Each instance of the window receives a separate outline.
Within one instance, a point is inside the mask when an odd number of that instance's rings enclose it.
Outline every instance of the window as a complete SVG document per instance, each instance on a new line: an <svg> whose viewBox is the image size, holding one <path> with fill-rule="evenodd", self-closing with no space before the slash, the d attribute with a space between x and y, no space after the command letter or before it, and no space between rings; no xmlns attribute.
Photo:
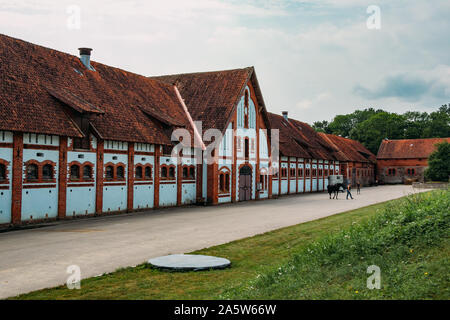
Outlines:
<svg viewBox="0 0 450 320"><path fill-rule="evenodd" d="M248 128L249 126L249 107L248 109L249 103L249 95L248 90L245 91L244 104L244 128Z"/></svg>
<svg viewBox="0 0 450 320"><path fill-rule="evenodd" d="M226 173L225 176L225 191L228 192L230 191L230 177L229 173Z"/></svg>
<svg viewBox="0 0 450 320"><path fill-rule="evenodd" d="M188 168L187 167L183 167L183 172L182 170L183 174L184 175L182 175L184 179L188 178Z"/></svg>
<svg viewBox="0 0 450 320"><path fill-rule="evenodd" d="M195 169L194 167L190 167L189 170L189 178L194 179L195 179Z"/></svg>
<svg viewBox="0 0 450 320"><path fill-rule="evenodd" d="M225 175L222 173L220 173L219 178L219 192L225 192Z"/></svg>
<svg viewBox="0 0 450 320"><path fill-rule="evenodd" d="M161 177L163 178L167 178L168 174L167 170L167 166L166 168L165 166L161 168Z"/></svg>
<svg viewBox="0 0 450 320"><path fill-rule="evenodd" d="M281 175L283 178L287 177L287 168L281 168Z"/></svg>
<svg viewBox="0 0 450 320"><path fill-rule="evenodd" d="M105 175L107 180L112 180L114 177L114 173L113 173L114 171L113 166L110 165L106 167L105 173L106 173Z"/></svg>
<svg viewBox="0 0 450 320"><path fill-rule="evenodd" d="M42 177L45 180L49 180L53 179L53 166L49 164L47 164L43 166Z"/></svg>
<svg viewBox="0 0 450 320"><path fill-rule="evenodd" d="M323 174L323 170L321 169L319 169L319 176L322 176Z"/></svg>
<svg viewBox="0 0 450 320"><path fill-rule="evenodd" d="M411 169L411 175L415 175L415 169L413 169L415 168Z"/></svg>
<svg viewBox="0 0 450 320"><path fill-rule="evenodd" d="M230 175L229 171L221 171L219 174L219 193L229 193L230 189ZM229 169L224 169L227 170Z"/></svg>
<svg viewBox="0 0 450 320"><path fill-rule="evenodd" d="M312 175L315 177L317 174L317 169L312 169Z"/></svg>
<svg viewBox="0 0 450 320"><path fill-rule="evenodd" d="M146 166L145 169L145 178L147 179L151 179L152 177L152 168L150 166Z"/></svg>
<svg viewBox="0 0 450 320"><path fill-rule="evenodd" d="M26 170L26 174L27 180L37 180L38 178L38 168L36 164L31 164L27 166Z"/></svg>
<svg viewBox="0 0 450 320"><path fill-rule="evenodd" d="M72 165L70 168L70 179L73 180L78 180L80 177L80 167L77 165Z"/></svg>
<svg viewBox="0 0 450 320"><path fill-rule="evenodd" d="M290 175L291 177L295 177L297 175L295 174L296 172L295 168L290 168Z"/></svg>
<svg viewBox="0 0 450 320"><path fill-rule="evenodd" d="M249 158L249 139L247 138L245 138L244 143L244 149L245 155L244 153L245 160L248 160Z"/></svg>
<svg viewBox="0 0 450 320"><path fill-rule="evenodd" d="M304 169L300 168L298 170L298 175L299 177L303 177L303 170Z"/></svg>
<svg viewBox="0 0 450 320"><path fill-rule="evenodd" d="M92 177L92 167L89 165L85 165L83 168L83 179L91 179Z"/></svg>
<svg viewBox="0 0 450 320"><path fill-rule="evenodd" d="M169 178L175 178L175 169L172 165L169 169Z"/></svg>
<svg viewBox="0 0 450 320"><path fill-rule="evenodd" d="M117 172L116 173L117 179L124 179L124 167L122 166L117 166L117 170L116 168Z"/></svg>
<svg viewBox="0 0 450 320"><path fill-rule="evenodd" d="M306 169L305 172L307 177L311 176L310 175L310 169Z"/></svg>
<svg viewBox="0 0 450 320"><path fill-rule="evenodd" d="M143 170L141 166L137 166L139 167L136 167L136 171L135 175L136 179L142 179L143 177Z"/></svg>
<svg viewBox="0 0 450 320"><path fill-rule="evenodd" d="M6 180L6 166L4 164L0 164L0 182Z"/></svg>

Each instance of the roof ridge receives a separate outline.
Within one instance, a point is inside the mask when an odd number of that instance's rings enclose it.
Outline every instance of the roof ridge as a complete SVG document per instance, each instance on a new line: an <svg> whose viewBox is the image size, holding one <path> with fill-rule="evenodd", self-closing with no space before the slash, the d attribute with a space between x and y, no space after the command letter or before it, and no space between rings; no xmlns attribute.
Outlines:
<svg viewBox="0 0 450 320"><path fill-rule="evenodd" d="M180 73L168 74L152 76L148 76L148 78L153 79L161 77L165 77L184 76L188 75L207 74L211 74L225 72L239 71L246 70L250 71L251 70L255 68L253 66L249 66L249 67L240 68L230 69L219 70L199 72L192 72Z"/></svg>

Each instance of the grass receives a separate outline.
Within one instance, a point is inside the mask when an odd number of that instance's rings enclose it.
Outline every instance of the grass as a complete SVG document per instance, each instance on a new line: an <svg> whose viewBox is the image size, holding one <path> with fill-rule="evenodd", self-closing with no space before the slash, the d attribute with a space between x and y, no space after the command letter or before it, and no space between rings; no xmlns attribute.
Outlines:
<svg viewBox="0 0 450 320"><path fill-rule="evenodd" d="M225 257L233 261L230 269L201 272L175 273L163 272L150 268L145 264L132 268L124 268L110 274L82 280L80 290L69 290L64 286L36 291L12 299L222 299L226 298L261 299L343 298L347 299L370 298L449 298L448 286L449 250L448 231L442 231L443 226L448 228L448 213L433 216L437 203L448 208L449 191L434 191L415 198L401 199L358 209L217 246L197 251L195 253ZM366 267L371 264L377 264L382 270L382 290L369 290L364 286L367 278ZM406 205L413 211L423 204L427 213L411 214L399 212ZM407 233L399 233L405 223L409 226ZM391 225L382 225L387 221L396 221ZM409 241L399 241L406 235ZM424 220L416 219L420 215Z"/></svg>

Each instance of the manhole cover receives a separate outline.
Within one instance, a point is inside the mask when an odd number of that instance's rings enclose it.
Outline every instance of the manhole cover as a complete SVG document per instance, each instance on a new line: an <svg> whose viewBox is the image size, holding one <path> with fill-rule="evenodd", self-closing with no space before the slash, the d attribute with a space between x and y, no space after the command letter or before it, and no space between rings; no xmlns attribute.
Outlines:
<svg viewBox="0 0 450 320"><path fill-rule="evenodd" d="M174 254L165 256L153 258L147 261L148 263L157 268L166 270L183 271L195 271L215 269L221 269L229 267L231 263L228 259L218 257L202 255L182 254Z"/></svg>

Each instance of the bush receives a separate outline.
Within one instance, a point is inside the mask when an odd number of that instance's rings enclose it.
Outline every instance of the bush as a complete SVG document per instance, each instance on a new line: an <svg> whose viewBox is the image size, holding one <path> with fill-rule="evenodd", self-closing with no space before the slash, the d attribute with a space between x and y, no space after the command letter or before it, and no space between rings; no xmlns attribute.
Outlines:
<svg viewBox="0 0 450 320"><path fill-rule="evenodd" d="M444 143L437 144L437 150L432 153L429 158L428 163L429 167L425 172L425 177L427 180L440 181L448 181L450 174L450 143L446 142L442 142Z"/></svg>

